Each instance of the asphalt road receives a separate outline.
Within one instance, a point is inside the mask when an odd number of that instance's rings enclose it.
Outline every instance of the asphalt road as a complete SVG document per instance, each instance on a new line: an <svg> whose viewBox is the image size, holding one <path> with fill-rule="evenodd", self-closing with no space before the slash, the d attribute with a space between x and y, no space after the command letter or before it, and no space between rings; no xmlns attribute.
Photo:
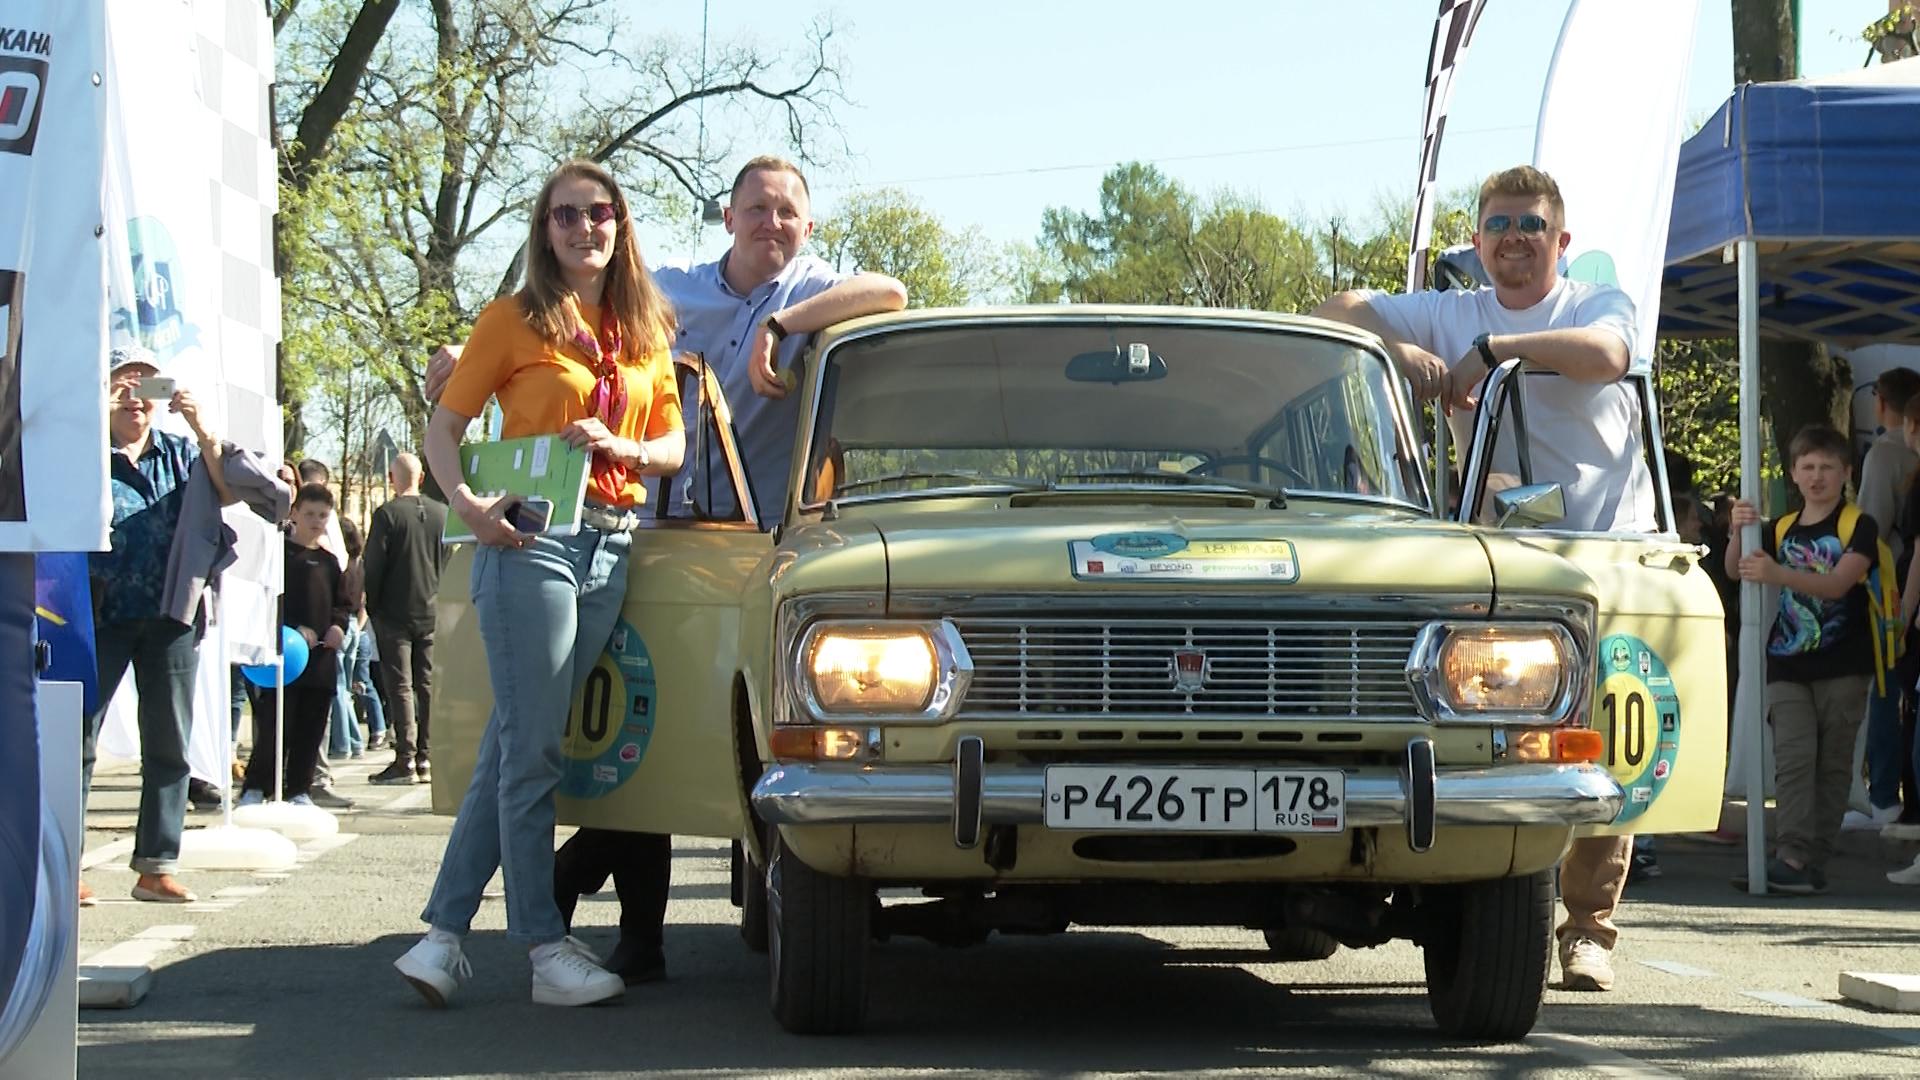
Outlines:
<svg viewBox="0 0 1920 1080"><path fill-rule="evenodd" d="M82 1076L296 1077L879 1076L1382 1075L1920 1076L1920 1016L1881 1013L1844 1002L1836 988L1840 970L1920 973L1920 891L1883 881L1903 852L1855 837L1822 898L1754 899L1729 887L1741 850L1670 838L1661 856L1665 877L1630 890L1616 962L1620 983L1612 994L1551 992L1538 1030L1522 1044L1489 1047L1450 1045L1438 1038L1425 1007L1419 951L1402 943L1306 964L1269 964L1259 935L1242 931L1082 931L1041 939L995 937L982 947L952 951L906 940L876 947L869 1026L857 1037L801 1038L782 1033L767 1011L765 960L742 947L727 894L726 848L706 841L679 841L668 938L669 979L630 989L618 1005L570 1010L531 1005L525 956L505 939L501 901L485 902L467 950L475 973L448 1011L429 1010L389 965L411 943L450 822L427 813L425 789L366 786L373 762L336 767L343 790L365 798L333 840L308 846L297 869L282 875L196 873L184 878L203 900L176 909L124 900L134 877L124 866L138 784L130 766L106 764L96 776L85 877L104 902L82 913L82 960L127 941L155 941L156 986L137 1008L81 1012L78 1059ZM609 892L581 904L581 937L610 949L617 910Z"/></svg>

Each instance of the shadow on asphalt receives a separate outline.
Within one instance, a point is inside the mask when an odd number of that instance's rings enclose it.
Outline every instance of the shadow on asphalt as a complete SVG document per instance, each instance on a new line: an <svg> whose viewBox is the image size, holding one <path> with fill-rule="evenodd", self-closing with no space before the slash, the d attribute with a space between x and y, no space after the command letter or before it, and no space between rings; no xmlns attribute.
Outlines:
<svg viewBox="0 0 1920 1080"><path fill-rule="evenodd" d="M167 966L153 995L134 1012L83 1012L80 1060L82 1075L152 1075L191 1061L201 1076L531 1076L635 1072L668 1076L844 1070L869 1076L948 1068L998 1074L1246 1070L1312 1067L1364 1075L1440 1049L1443 1073L1523 1074L1580 1067L1537 1046L1446 1047L1433 1027L1421 985L1408 982L1328 982L1319 964L1269 965L1260 949L1180 949L1131 933L1080 933L1053 939L994 938L986 947L951 951L912 941L875 946L867 1029L852 1038L797 1037L781 1032L766 1008L765 959L744 951L732 926L670 925L668 957L678 977L630 989L620 1003L588 1009L542 1008L528 1002L526 962L502 933L476 933L468 944L475 975L447 1011L429 1009L389 967L413 938L395 935L364 946L232 949L195 956ZM1882 1075L1911 1066L1912 1046L1866 1027L1813 1017L1724 1013L1692 1006L1616 1004L1588 996L1576 1006L1547 1005L1542 1027L1623 1047L1623 1052L1694 1074L1715 1072L1715 1060L1803 1052L1809 1044L1870 1055L1903 1051ZM586 931L596 948L610 946L610 928Z"/></svg>

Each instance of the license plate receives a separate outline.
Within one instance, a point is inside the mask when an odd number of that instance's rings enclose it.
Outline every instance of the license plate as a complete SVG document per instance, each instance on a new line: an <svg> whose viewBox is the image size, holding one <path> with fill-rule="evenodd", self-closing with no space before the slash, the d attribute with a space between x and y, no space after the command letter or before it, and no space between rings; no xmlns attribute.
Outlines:
<svg viewBox="0 0 1920 1080"><path fill-rule="evenodd" d="M1344 774L1341 770L1064 766L1045 770L1045 823L1051 829L1091 831L1129 831L1335 833L1345 830Z"/></svg>

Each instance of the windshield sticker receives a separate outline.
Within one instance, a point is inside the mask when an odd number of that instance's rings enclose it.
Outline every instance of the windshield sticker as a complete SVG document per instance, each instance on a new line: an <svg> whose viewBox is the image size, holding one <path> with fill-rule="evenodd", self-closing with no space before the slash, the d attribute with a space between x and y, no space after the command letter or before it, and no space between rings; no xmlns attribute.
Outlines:
<svg viewBox="0 0 1920 1080"><path fill-rule="evenodd" d="M570 708L563 743L565 763L558 791L562 796L578 799L599 799L613 793L636 772L650 743L656 687L653 666L640 634L623 618L617 623L608 644Z"/></svg>
<svg viewBox="0 0 1920 1080"><path fill-rule="evenodd" d="M1593 724L1605 736L1606 748L1601 762L1627 795L1615 824L1627 823L1646 812L1672 775L1678 753L1681 712L1677 691L1665 662L1646 642L1631 634L1612 634L1602 639Z"/></svg>
<svg viewBox="0 0 1920 1080"><path fill-rule="evenodd" d="M1175 534L1165 533L1139 532L1096 535L1090 542L1095 550L1106 555L1145 559L1159 558L1177 554L1189 546L1186 538Z"/></svg>
<svg viewBox="0 0 1920 1080"><path fill-rule="evenodd" d="M1298 580L1299 570L1294 546L1286 540L1200 540L1188 542L1165 534L1113 534L1069 542L1072 574L1080 580L1215 581L1262 581L1290 584ZM1143 547L1149 539L1178 541L1181 546L1165 553L1140 554L1126 550L1114 551L1124 541Z"/></svg>

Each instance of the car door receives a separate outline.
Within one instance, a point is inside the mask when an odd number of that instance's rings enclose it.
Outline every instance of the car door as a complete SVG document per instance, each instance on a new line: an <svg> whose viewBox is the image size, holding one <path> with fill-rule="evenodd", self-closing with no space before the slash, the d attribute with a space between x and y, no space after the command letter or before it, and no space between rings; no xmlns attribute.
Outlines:
<svg viewBox="0 0 1920 1080"><path fill-rule="evenodd" d="M1614 824L1592 830L1601 833L1656 833L1712 830L1719 821L1726 756L1728 703L1723 609L1713 583L1700 563L1704 550L1677 537L1650 374L1633 372L1619 386L1638 405L1645 464L1653 480L1659 531L1646 533L1572 531L1548 522L1533 526L1501 525L1520 541L1568 560L1593 580L1598 600L1595 671L1590 726L1605 736L1603 762L1627 795ZM1499 470L1518 470L1503 479L1524 484L1553 481L1552 477L1533 475L1530 449L1553 432L1528 429L1526 403L1555 373L1527 370L1512 361L1487 379L1482 407L1464 460L1459 520L1488 522ZM1508 454L1498 444L1511 440Z"/></svg>
<svg viewBox="0 0 1920 1080"><path fill-rule="evenodd" d="M732 521L665 513L666 499L656 490L633 537L623 610L605 650L570 706L563 743L564 767L557 799L561 823L640 831L723 837L740 835L745 818L743 788L735 748L733 688L739 665L741 595L753 574L764 575L773 542L748 509ZM465 544L451 559L443 581L438 652L441 670L433 715L434 809L453 813L468 784L492 700L477 622L467 596L473 549ZM698 468L692 444L715 440L728 475L712 479L733 486L736 507L753 507L724 397L711 370L682 364L682 397L702 386L693 415L687 468Z"/></svg>

